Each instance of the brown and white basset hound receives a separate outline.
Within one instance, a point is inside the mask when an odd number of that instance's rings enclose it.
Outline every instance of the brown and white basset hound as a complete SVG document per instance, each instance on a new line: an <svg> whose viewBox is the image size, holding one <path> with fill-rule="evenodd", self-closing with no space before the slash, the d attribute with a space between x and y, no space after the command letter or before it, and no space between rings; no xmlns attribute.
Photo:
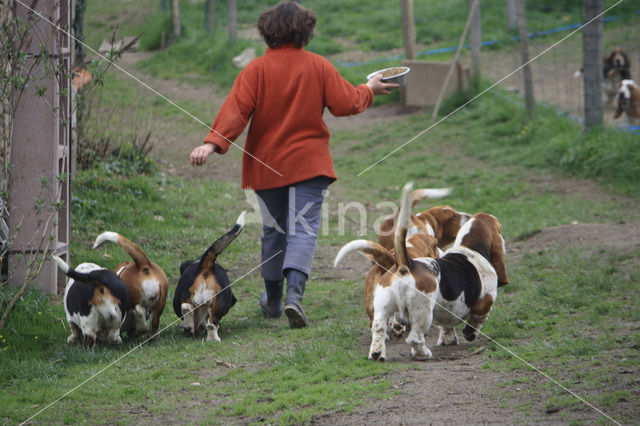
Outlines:
<svg viewBox="0 0 640 426"><path fill-rule="evenodd" d="M372 264L366 277L364 285L365 303L365 310L370 320L370 326L373 320L373 296L375 288L381 277L396 264L393 250L389 250L374 241L360 239L349 242L340 249L334 261L334 267L338 266L345 256L354 251L359 251L372 260ZM415 234L408 238L406 244L408 253L414 257L438 257L437 242L435 238L429 235L421 234ZM404 328L402 319L391 318L389 326L394 332L396 337L404 332Z"/></svg>
<svg viewBox="0 0 640 426"><path fill-rule="evenodd" d="M96 239L93 246L94 249L107 241L117 244L132 258L133 262L125 261L119 264L115 269L115 273L126 283L129 297L129 303L127 309L127 318L122 327L122 331L126 331L129 336L142 334L148 331L153 335L157 332L161 316L165 307L168 289L168 279L162 268L150 261L146 254L134 243L118 233L107 231L99 235ZM151 316L151 326L150 331L147 321Z"/></svg>
<svg viewBox="0 0 640 426"><path fill-rule="evenodd" d="M182 319L181 327L185 335L191 336L197 333L200 328L207 328L207 341L221 341L218 332L220 319L236 304L237 300L232 292L228 276L224 268L217 263L217 258L240 233L244 227L246 211L242 211L233 228L224 235L219 238L195 261L185 261L180 266L180 278L174 294L173 309L177 316Z"/></svg>
<svg viewBox="0 0 640 426"><path fill-rule="evenodd" d="M412 187L410 182L403 189L397 229L394 241L394 252L395 264L377 280L373 294L373 320L371 325L372 339L369 354L370 360L386 360L386 340L389 318L399 311L410 321L411 329L405 341L411 346L411 357L416 360L423 360L432 357L431 352L426 346L424 337L432 323L440 327L439 345L457 344L454 327L461 322L467 321L463 333L467 340L474 340L487 317L497 296L497 287L508 284L508 279L504 262L504 241L500 233L501 225L494 216L484 213L475 214L461 228L451 248L441 258L425 257L411 257L406 242L406 236L410 221L410 195Z"/></svg>
<svg viewBox="0 0 640 426"><path fill-rule="evenodd" d="M65 290L63 302L67 321L71 329L71 334L67 339L67 343L77 343L83 340L85 345L91 349L97 340L106 341L110 343L121 344L120 329L125 317L128 300L127 288L125 282L112 271L92 263L82 263L74 269L58 256L51 256L59 267L69 278Z"/></svg>
<svg viewBox="0 0 640 426"><path fill-rule="evenodd" d="M640 87L637 86L633 80L627 79L622 81L618 92L617 107L614 118L619 118L624 113L626 115L630 125L637 125L640 121Z"/></svg>

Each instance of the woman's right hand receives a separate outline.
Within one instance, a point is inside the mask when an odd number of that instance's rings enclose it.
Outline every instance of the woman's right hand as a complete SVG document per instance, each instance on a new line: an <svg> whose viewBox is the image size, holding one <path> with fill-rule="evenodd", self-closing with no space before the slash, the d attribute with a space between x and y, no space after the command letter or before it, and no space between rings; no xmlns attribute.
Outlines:
<svg viewBox="0 0 640 426"><path fill-rule="evenodd" d="M375 75L367 82L367 86L371 89L374 95L385 94L391 94L391 89L399 87L399 85L394 83L384 83L382 80L382 74L379 73Z"/></svg>
<svg viewBox="0 0 640 426"><path fill-rule="evenodd" d="M192 166L201 166L205 164L207 156L216 150L216 145L210 143L206 143L195 148L192 152L190 156L190 161Z"/></svg>

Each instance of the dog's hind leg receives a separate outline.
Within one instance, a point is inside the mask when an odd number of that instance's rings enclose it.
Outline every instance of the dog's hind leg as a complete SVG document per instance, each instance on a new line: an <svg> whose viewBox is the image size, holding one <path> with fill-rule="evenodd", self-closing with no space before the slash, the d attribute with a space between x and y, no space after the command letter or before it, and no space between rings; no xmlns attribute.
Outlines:
<svg viewBox="0 0 640 426"><path fill-rule="evenodd" d="M411 324L411 329L405 342L411 346L411 357L413 360L422 361L426 360L432 357L432 353L426 346L425 335L430 328L433 316L432 309L432 303L429 302L420 306L415 306L411 309L409 309L409 320ZM429 299L436 296L428 295Z"/></svg>
<svg viewBox="0 0 640 426"><path fill-rule="evenodd" d="M145 333L148 329L146 318L146 309L140 305L136 305L133 312L135 320L135 333L139 335Z"/></svg>
<svg viewBox="0 0 640 426"><path fill-rule="evenodd" d="M462 331L466 340L471 341L475 340L479 332L487 318L491 309L494 299L490 294L486 294L485 296L471 304L471 311L468 319L467 320L467 324Z"/></svg>
<svg viewBox="0 0 640 426"><path fill-rule="evenodd" d="M188 336L193 335L196 331L194 320L194 307L189 303L181 303L181 310L183 321L181 326L184 335Z"/></svg>
<svg viewBox="0 0 640 426"><path fill-rule="evenodd" d="M67 339L67 343L78 343L81 341L82 337L82 333L81 329L74 323L70 322L69 323L71 329L71 333L68 337Z"/></svg>
<svg viewBox="0 0 640 426"><path fill-rule="evenodd" d="M397 306L392 291L388 288L383 288L379 287L374 291L373 307L374 313L371 325L372 339L368 359L384 362L386 359L386 349L387 327L390 316L397 311Z"/></svg>
<svg viewBox="0 0 640 426"><path fill-rule="evenodd" d="M211 304L210 309L209 315L206 326L207 332L207 337L206 341L208 342L212 341L219 342L222 341L218 335L219 321L216 317L216 304L215 302Z"/></svg>

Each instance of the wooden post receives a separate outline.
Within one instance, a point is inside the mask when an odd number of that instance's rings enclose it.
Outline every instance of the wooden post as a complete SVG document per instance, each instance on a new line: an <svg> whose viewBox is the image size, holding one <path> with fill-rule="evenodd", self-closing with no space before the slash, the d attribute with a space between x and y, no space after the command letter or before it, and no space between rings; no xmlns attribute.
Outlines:
<svg viewBox="0 0 640 426"><path fill-rule="evenodd" d="M414 4L413 0L400 0L402 13L403 37L405 55L406 59L411 60L415 59L416 55L415 48L415 29L414 8Z"/></svg>
<svg viewBox="0 0 640 426"><path fill-rule="evenodd" d="M32 54L40 53L40 40L54 63L56 71L45 72L43 62L32 75L37 76L35 81L25 89L17 106L13 120L13 142L11 148L11 160L14 165L10 177L9 229L12 234L12 242L8 253L9 267L9 284L21 286L26 282L27 273L35 271L28 263L34 259L42 259L53 251L68 262L70 224L69 207L70 198L69 155L71 128L72 91L70 82L72 53L71 38L42 19L38 19L30 31L39 35L29 48ZM66 278L52 260L43 264L37 277L32 281L35 286L49 293L56 293L59 287L64 288ZM65 28L71 28L70 0L65 0L58 2L35 2L39 14ZM17 18L26 21L29 11L19 3L17 10ZM42 97L35 94L35 85L46 88ZM39 197L43 208L39 214L35 204ZM25 69L36 62L29 57ZM60 208L51 210L51 206L58 203Z"/></svg>
<svg viewBox="0 0 640 426"><path fill-rule="evenodd" d="M471 24L472 17L476 9L479 5L479 2L472 2L467 20L453 59L451 63L446 77L435 104L431 119L433 123L437 116L441 104L444 97L444 94L448 87L454 72L458 67L457 65L459 58L466 36Z"/></svg>
<svg viewBox="0 0 640 426"><path fill-rule="evenodd" d="M517 13L521 53L521 60L524 65L522 69L524 82L525 102L528 115L532 114L535 108L535 102L533 88L532 74L529 62L528 41L526 27L526 0L517 0Z"/></svg>
<svg viewBox="0 0 640 426"><path fill-rule="evenodd" d="M602 20L599 18L584 27L583 32L583 71L585 128L590 128L602 125L603 121L603 111L602 86L603 80L602 69L603 47L603 27ZM600 14L602 11L603 4L602 0L584 0L584 23L588 22Z"/></svg>
<svg viewBox="0 0 640 426"><path fill-rule="evenodd" d="M517 0L506 0L506 5L508 20L508 24L510 31L514 31L518 28L517 19L517 6L516 4Z"/></svg>
<svg viewBox="0 0 640 426"><path fill-rule="evenodd" d="M472 17L471 22L470 34L471 42L471 72L473 77L480 73L480 54L482 38L482 26L480 6L480 0L470 0L470 8L474 8L474 3L477 3L475 7L475 12Z"/></svg>
<svg viewBox="0 0 640 426"><path fill-rule="evenodd" d="M229 38L230 42L235 42L237 39L237 0L229 0Z"/></svg>
<svg viewBox="0 0 640 426"><path fill-rule="evenodd" d="M206 0L205 9L205 22L206 28L208 33L212 33L214 30L215 5L215 0Z"/></svg>
<svg viewBox="0 0 640 426"><path fill-rule="evenodd" d="M180 15L179 10L179 0L171 0L171 7L172 29L173 37L176 38L180 37L181 33Z"/></svg>

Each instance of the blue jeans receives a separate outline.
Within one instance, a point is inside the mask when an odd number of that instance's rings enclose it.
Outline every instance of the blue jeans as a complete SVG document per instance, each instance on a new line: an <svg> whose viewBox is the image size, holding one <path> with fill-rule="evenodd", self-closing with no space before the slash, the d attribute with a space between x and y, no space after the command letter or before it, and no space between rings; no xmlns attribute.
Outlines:
<svg viewBox="0 0 640 426"><path fill-rule="evenodd" d="M261 273L264 279L274 281L281 280L286 269L293 268L309 275L316 248L317 238L321 220L321 209L324 198L325 192L332 179L322 176L314 178L284 187L256 191L260 207L263 226L262 247L261 254L262 260Z"/></svg>

